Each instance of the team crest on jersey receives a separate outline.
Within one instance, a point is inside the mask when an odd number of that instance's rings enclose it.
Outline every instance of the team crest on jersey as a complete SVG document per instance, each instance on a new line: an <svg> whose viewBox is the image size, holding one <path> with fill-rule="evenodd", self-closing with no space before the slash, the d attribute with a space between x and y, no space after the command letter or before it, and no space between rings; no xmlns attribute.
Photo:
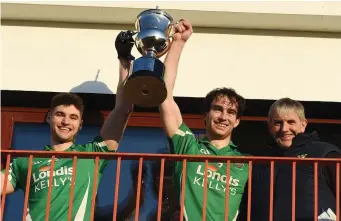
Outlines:
<svg viewBox="0 0 341 221"><path fill-rule="evenodd" d="M243 170L244 166L244 164L242 163L234 163L234 166L236 169Z"/></svg>
<svg viewBox="0 0 341 221"><path fill-rule="evenodd" d="M39 168L39 171L48 171L50 168L50 166L41 166L43 167Z"/></svg>
<svg viewBox="0 0 341 221"><path fill-rule="evenodd" d="M52 159L50 159L47 161L47 165L51 165L52 161ZM54 162L55 160L55 162L59 160L58 158L55 158Z"/></svg>
<svg viewBox="0 0 341 221"><path fill-rule="evenodd" d="M298 158L306 158L307 154L300 154L302 155L297 155Z"/></svg>
<svg viewBox="0 0 341 221"><path fill-rule="evenodd" d="M212 165L208 165L208 170L215 171L219 170L218 169L216 166Z"/></svg>

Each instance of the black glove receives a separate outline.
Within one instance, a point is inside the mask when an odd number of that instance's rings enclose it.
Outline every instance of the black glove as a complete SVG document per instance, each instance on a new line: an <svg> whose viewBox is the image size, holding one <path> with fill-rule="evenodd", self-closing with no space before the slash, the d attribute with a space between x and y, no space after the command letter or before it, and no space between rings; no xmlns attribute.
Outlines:
<svg viewBox="0 0 341 221"><path fill-rule="evenodd" d="M117 51L118 57L119 58L121 58L129 60L133 60L136 58L130 54L134 44L133 34L134 36L136 33L132 31L129 30L125 32L121 31L118 35L115 41L115 47Z"/></svg>

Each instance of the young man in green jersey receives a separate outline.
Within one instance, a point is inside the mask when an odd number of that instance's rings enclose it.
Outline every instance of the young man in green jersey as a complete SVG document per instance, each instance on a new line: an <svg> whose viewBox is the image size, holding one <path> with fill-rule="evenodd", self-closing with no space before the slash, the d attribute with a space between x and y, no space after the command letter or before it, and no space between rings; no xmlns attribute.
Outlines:
<svg viewBox="0 0 341 221"><path fill-rule="evenodd" d="M129 117L133 109L133 105L123 99L122 89L123 83L128 75L128 70L130 66L130 60L127 51L131 50L132 44L124 44L116 41L116 47L119 57L120 62L119 73L119 81L117 89L115 107L104 122L99 135L90 142L83 145L75 144L75 138L82 125L82 118L84 106L80 97L74 94L68 93L59 94L52 98L50 109L47 117L47 121L50 126L50 145L45 145L44 150L48 151L85 152L115 152L118 147ZM32 165L32 175L30 181L29 201L26 220L41 221L46 220L45 214L46 208L46 204L50 202L50 211L49 220L62 221L68 220L69 200L72 174L74 170L72 158L60 158L56 157L53 172L50 174L51 158L46 158L34 157ZM90 221L93 186L98 186L103 171L109 160L99 160L97 172L98 176L97 182L94 183L95 159L82 159L79 156L77 163L72 212L72 220L81 221ZM29 159L21 157L13 160L10 165L6 188L6 194L13 193L16 189L21 189L25 191ZM53 174L51 200L47 202L49 182L49 177ZM3 190L3 186L5 170L1 172L1 193ZM126 50L122 57L122 51Z"/></svg>
<svg viewBox="0 0 341 221"><path fill-rule="evenodd" d="M235 145L231 142L231 136L233 129L239 125L240 120L245 104L245 100L232 89L222 88L215 89L208 93L205 99L205 103L206 111L205 116L206 136L201 139L196 139L192 132L183 122L180 110L173 98L173 90L175 82L180 55L184 47L186 42L190 37L193 31L190 22L186 20L181 20L176 26L176 32L173 37L173 42L165 60L166 70L164 79L167 87L168 95L166 99L160 106L161 117L165 131L169 139L172 152L178 154L206 155L215 156L242 156ZM229 211L228 220L231 221L235 220L238 215L238 209L248 177L248 168L247 164L237 163L231 163L230 168L230 176L226 178L226 162L209 162L208 168L206 220L211 221L224 220L225 210L225 198L226 190L229 194L228 211ZM186 221L195 221L202 220L203 199L204 191L204 162L189 162L186 167L184 217ZM182 162L180 161L175 163L175 169L174 174L176 190L180 201L182 168ZM228 190L226 188L226 183L230 184Z"/></svg>

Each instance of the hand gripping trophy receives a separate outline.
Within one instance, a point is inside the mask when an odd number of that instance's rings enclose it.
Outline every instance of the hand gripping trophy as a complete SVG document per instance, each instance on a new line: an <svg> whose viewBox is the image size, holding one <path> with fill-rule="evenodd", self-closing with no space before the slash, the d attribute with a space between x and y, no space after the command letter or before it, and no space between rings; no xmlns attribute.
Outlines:
<svg viewBox="0 0 341 221"><path fill-rule="evenodd" d="M163 102L167 95L167 90L163 78L165 70L165 65L158 59L161 57L168 51L171 43L171 37L174 31L173 19L169 14L157 8L143 11L137 17L135 24L136 31L127 31L122 39L128 40L132 43L135 43L136 48L140 52L142 56L134 61L130 70L130 74L124 86L124 93L125 99L129 99L134 104L143 107L153 107L157 106ZM135 40L131 37L137 34ZM132 55L130 60L134 59Z"/></svg>

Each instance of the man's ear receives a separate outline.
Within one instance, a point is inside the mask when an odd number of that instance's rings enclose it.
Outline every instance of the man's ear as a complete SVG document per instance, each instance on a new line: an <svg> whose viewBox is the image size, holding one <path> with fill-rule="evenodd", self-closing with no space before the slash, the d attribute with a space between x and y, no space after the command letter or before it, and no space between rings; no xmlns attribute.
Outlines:
<svg viewBox="0 0 341 221"><path fill-rule="evenodd" d="M82 128L83 122L83 120L81 120L79 130L83 129Z"/></svg>
<svg viewBox="0 0 341 221"><path fill-rule="evenodd" d="M272 119L270 118L268 118L267 122L268 130L271 131L272 127L271 129Z"/></svg>
<svg viewBox="0 0 341 221"><path fill-rule="evenodd" d="M302 128L301 132L304 133L307 125L308 124L307 120L303 120L305 121L302 121Z"/></svg>
<svg viewBox="0 0 341 221"><path fill-rule="evenodd" d="M51 112L49 111L46 116L46 122L50 124L51 114Z"/></svg>
<svg viewBox="0 0 341 221"><path fill-rule="evenodd" d="M233 127L235 128L239 125L240 121L240 118L237 118L235 123Z"/></svg>

